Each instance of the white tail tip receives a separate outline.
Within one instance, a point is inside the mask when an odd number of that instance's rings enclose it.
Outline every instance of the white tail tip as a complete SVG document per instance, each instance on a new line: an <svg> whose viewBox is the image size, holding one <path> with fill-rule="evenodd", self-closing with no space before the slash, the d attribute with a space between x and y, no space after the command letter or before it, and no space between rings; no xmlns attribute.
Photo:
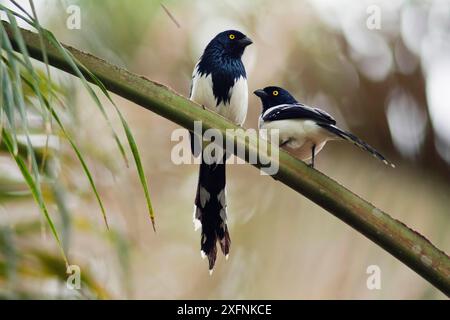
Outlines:
<svg viewBox="0 0 450 320"><path fill-rule="evenodd" d="M383 160L383 163L387 165L392 167L393 168L397 167L392 163L388 162L387 160Z"/></svg>
<svg viewBox="0 0 450 320"><path fill-rule="evenodd" d="M226 261L227 260L229 259L229 255L228 253L225 257Z"/></svg>
<svg viewBox="0 0 450 320"><path fill-rule="evenodd" d="M209 275L212 276L213 272L213 269L210 269L209 271Z"/></svg>
<svg viewBox="0 0 450 320"><path fill-rule="evenodd" d="M195 217L197 217L197 213L196 215L198 209L196 205L194 205L193 217L194 231L196 231L202 227L201 221L200 220Z"/></svg>
<svg viewBox="0 0 450 320"><path fill-rule="evenodd" d="M195 219L193 220L194 226L194 231L195 231L199 230L202 226L201 222L199 221L201 220Z"/></svg>

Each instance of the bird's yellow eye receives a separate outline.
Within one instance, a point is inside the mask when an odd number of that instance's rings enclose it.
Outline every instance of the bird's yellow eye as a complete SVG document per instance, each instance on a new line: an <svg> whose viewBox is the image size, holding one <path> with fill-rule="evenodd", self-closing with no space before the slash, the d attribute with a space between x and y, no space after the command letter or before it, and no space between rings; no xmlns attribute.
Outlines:
<svg viewBox="0 0 450 320"><path fill-rule="evenodd" d="M235 35L234 34L230 34L229 37L229 39L234 40L235 39Z"/></svg>
<svg viewBox="0 0 450 320"><path fill-rule="evenodd" d="M274 95L272 96L278 96L279 94L280 93L276 90L274 90L272 94Z"/></svg>

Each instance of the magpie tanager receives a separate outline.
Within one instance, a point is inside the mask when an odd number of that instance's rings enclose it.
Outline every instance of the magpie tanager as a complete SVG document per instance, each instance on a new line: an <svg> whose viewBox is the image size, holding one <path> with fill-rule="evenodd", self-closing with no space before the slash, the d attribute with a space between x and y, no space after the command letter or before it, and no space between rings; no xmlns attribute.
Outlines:
<svg viewBox="0 0 450 320"><path fill-rule="evenodd" d="M396 167L376 150L365 142L351 133L337 127L335 119L330 115L324 111L317 108L307 106L299 102L286 90L282 88L274 86L264 88L254 91L254 94L259 97L262 103L262 112L259 119L259 128L268 130L275 129L279 129L279 139L278 144L296 157L302 160L306 160L311 159L311 167L314 167L314 158L322 149L328 140L346 140L354 144L360 148L370 153L376 158L393 167Z"/></svg>
<svg viewBox="0 0 450 320"><path fill-rule="evenodd" d="M238 125L242 125L246 118L248 103L248 91L246 71L241 58L247 46L253 44L251 40L241 32L234 30L228 30L218 34L209 42L194 69L192 79L190 99L208 109L218 113ZM207 257L209 262L209 269L211 274L215 264L217 253L217 241L224 255L228 257L231 242L227 225L225 158L217 160L211 164L211 161L205 161L205 155L202 154L194 211L194 223L197 230L201 225L201 249L202 257ZM200 152L194 152L201 148L200 138L191 132L191 144L194 155L198 156Z"/></svg>

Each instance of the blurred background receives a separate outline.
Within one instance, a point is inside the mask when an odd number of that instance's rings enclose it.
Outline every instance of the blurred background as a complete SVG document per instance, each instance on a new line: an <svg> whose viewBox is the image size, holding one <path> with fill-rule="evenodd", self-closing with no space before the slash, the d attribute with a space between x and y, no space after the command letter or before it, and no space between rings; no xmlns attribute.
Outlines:
<svg viewBox="0 0 450 320"><path fill-rule="evenodd" d="M445 299L444 295L400 262L355 231L305 198L248 165L231 165L228 170L228 196L229 226L233 243L229 261L219 256L214 274L209 276L206 262L199 257L200 233L193 231L192 216L198 169L196 165L175 165L170 161L171 135L176 125L117 96L112 96L129 122L140 149L156 215L157 233L153 233L136 170L126 167L104 120L77 79L52 68L52 80L69 106L64 118L88 163L105 204L111 228L107 231L85 175L70 146L56 135L50 147L54 149L52 182L43 190L72 265L80 265L83 281L80 290L67 290L65 268L50 232L15 165L8 156L0 156L0 296L6 298L223 299ZM239 29L255 41L244 54L250 91L269 85L280 85L293 92L300 101L319 107L334 115L340 125L358 135L392 160L398 167L393 170L348 143L329 143L317 158L316 168L422 234L447 253L450 248L450 1L360 0L213 1L85 0L74 1L38 0L36 6L40 22L64 42L171 87L183 95L188 95L192 70L204 47L215 34L226 29ZM260 107L257 97L250 95L246 127L256 128ZM381 268L381 290L369 290L366 284L370 264ZM69 5L80 6L81 29L69 30L66 25ZM119 133L120 123L108 102L103 100ZM40 126L37 121L34 140L38 146ZM17 1L28 11L29 1ZM162 8L161 3L169 10L173 18Z"/></svg>

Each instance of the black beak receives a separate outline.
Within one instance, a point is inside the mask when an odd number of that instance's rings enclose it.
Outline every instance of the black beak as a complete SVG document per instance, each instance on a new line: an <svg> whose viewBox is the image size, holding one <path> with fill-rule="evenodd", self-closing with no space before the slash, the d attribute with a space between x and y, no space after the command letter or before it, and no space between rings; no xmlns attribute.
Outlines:
<svg viewBox="0 0 450 320"><path fill-rule="evenodd" d="M239 44L244 48L248 46L249 44L250 46L253 42L250 38L246 37L243 38L239 40Z"/></svg>
<svg viewBox="0 0 450 320"><path fill-rule="evenodd" d="M267 93L264 90L260 89L255 91L254 90L254 94L260 98L263 99L265 97L267 97Z"/></svg>

